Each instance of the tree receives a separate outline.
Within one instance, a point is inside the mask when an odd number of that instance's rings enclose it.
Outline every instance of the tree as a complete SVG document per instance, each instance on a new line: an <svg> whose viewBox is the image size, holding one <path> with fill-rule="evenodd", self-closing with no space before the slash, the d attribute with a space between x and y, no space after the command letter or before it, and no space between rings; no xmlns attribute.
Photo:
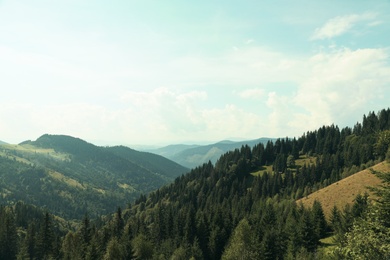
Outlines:
<svg viewBox="0 0 390 260"><path fill-rule="evenodd" d="M78 235L71 231L69 231L66 235L63 241L61 252L62 250L63 259L67 260L78 259L83 259L82 255L84 251L83 249L82 251L82 245L81 240Z"/></svg>
<svg viewBox="0 0 390 260"><path fill-rule="evenodd" d="M211 254L211 259L220 259L223 249L225 245L226 232L224 228L221 229L219 226L214 226L216 227L213 227L210 233L208 246Z"/></svg>
<svg viewBox="0 0 390 260"><path fill-rule="evenodd" d="M113 234L118 238L122 235L124 227L124 221L122 217L122 211L120 207L119 206L115 215L113 226Z"/></svg>
<svg viewBox="0 0 390 260"><path fill-rule="evenodd" d="M304 209L302 216L301 214L301 219L299 227L301 240L302 242L302 246L309 252L314 252L317 247L319 238L315 230L315 226L312 219L310 212L310 211Z"/></svg>
<svg viewBox="0 0 390 260"><path fill-rule="evenodd" d="M375 150L375 154L380 158L385 159L386 156L390 148L390 130L385 130L378 133L377 140L374 146Z"/></svg>
<svg viewBox="0 0 390 260"><path fill-rule="evenodd" d="M147 240L146 236L142 234L140 234L133 239L131 244L133 248L133 254L135 259L151 259L153 255L154 250L153 249L153 245L151 242Z"/></svg>
<svg viewBox="0 0 390 260"><path fill-rule="evenodd" d="M105 260L111 260L126 259L127 253L126 254L126 249L122 246L116 237L114 236L108 243L107 245L106 252L103 258ZM146 258L141 258L144 259L148 259Z"/></svg>
<svg viewBox="0 0 390 260"><path fill-rule="evenodd" d="M377 200L376 198L377 206L377 214L381 221L382 221L383 225L389 228L390 226L390 173L383 173L377 172L376 174L382 181L382 185L378 187L370 189L374 191L378 198Z"/></svg>
<svg viewBox="0 0 390 260"><path fill-rule="evenodd" d="M38 258L43 259L48 259L53 255L54 243L54 234L53 230L51 217L49 213L47 212L46 212L42 221L40 231L38 235L37 246L37 252Z"/></svg>
<svg viewBox="0 0 390 260"><path fill-rule="evenodd" d="M200 247L200 245L196 236L193 243L193 245L191 247L191 258L189 259L195 260L199 260L204 259L203 253Z"/></svg>
<svg viewBox="0 0 390 260"><path fill-rule="evenodd" d="M274 228L270 228L265 232L261 245L261 253L262 251L261 259L271 260L274 259L280 259L283 255L284 252L280 250L278 243L278 238L279 240L280 236ZM282 255L279 257L280 253Z"/></svg>
<svg viewBox="0 0 390 260"><path fill-rule="evenodd" d="M313 218L313 222L315 226L315 230L319 238L323 238L326 236L327 228L328 230L328 225L326 221L324 213L320 202L316 200L315 200L313 204L312 211Z"/></svg>
<svg viewBox="0 0 390 260"><path fill-rule="evenodd" d="M18 249L17 245L18 239L16 231L16 227L14 219L14 214L7 208L1 207L0 210L0 259L16 259L17 249Z"/></svg>
<svg viewBox="0 0 390 260"><path fill-rule="evenodd" d="M258 259L259 257L256 246L256 239L254 234L246 218L242 219L234 230L229 242L222 256L222 259L243 259L241 260L250 259Z"/></svg>
<svg viewBox="0 0 390 260"><path fill-rule="evenodd" d="M390 259L390 229L382 224L379 218L375 214L372 210L366 217L365 219L359 219L355 221L350 231L345 234L345 240L334 249L332 253L338 259Z"/></svg>
<svg viewBox="0 0 390 260"><path fill-rule="evenodd" d="M355 219L356 218L361 217L366 210L368 205L368 195L366 192L363 197L361 194L356 195L355 201L352 207L352 213Z"/></svg>
<svg viewBox="0 0 390 260"><path fill-rule="evenodd" d="M332 209L330 219L330 225L332 229L335 233L341 233L342 229L342 216L340 210L334 204L334 207Z"/></svg>
<svg viewBox="0 0 390 260"><path fill-rule="evenodd" d="M289 155L287 158L287 167L290 168L295 168L295 159L293 155Z"/></svg>
<svg viewBox="0 0 390 260"><path fill-rule="evenodd" d="M362 218L357 218L348 232L346 232L344 238L332 252L335 258L342 259L390 259L390 173L378 173L377 176L381 178L383 182L381 187L373 189L378 197L377 204L369 204L367 211L364 213Z"/></svg>

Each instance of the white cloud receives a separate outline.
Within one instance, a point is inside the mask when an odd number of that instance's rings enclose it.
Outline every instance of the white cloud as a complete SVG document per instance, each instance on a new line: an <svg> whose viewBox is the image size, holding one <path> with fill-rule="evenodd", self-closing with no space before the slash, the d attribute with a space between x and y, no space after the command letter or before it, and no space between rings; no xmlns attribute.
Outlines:
<svg viewBox="0 0 390 260"><path fill-rule="evenodd" d="M296 90L289 89L289 94L280 90L268 92L266 105L270 111L267 118L267 130L270 136L280 136L289 135L300 136L304 131L314 130L323 125L328 125L334 123L342 126L351 126L361 120L361 116L371 110L377 111L389 105L388 94L390 90L390 78L389 49L364 49L352 50L344 48L340 49L332 49L327 52L317 53L302 63L300 68L294 71L305 71L295 82Z"/></svg>
<svg viewBox="0 0 390 260"><path fill-rule="evenodd" d="M256 41L253 39L249 39L247 40L246 40L245 44L248 44L246 45L254 43Z"/></svg>
<svg viewBox="0 0 390 260"><path fill-rule="evenodd" d="M268 93L268 98L266 104L272 111L268 116L268 124L269 130L272 134L272 136L282 137L288 133L286 132L294 132L289 126L293 113L291 109L291 102L289 98L290 97L277 95L275 92ZM290 131L286 131L287 128Z"/></svg>
<svg viewBox="0 0 390 260"><path fill-rule="evenodd" d="M240 92L239 91L239 95L241 98L248 99L259 99L259 100L263 98L265 93L264 89L256 88L252 88L254 89L247 89Z"/></svg>
<svg viewBox="0 0 390 260"><path fill-rule="evenodd" d="M123 119L117 116L115 111L111 111L103 107L84 103L76 103L64 105L57 104L55 105L44 104L38 105L31 103L22 103L12 102L3 104L0 110L0 122L2 137L11 142L20 142L25 140L16 140L16 137L30 139L36 138L45 133L58 134L66 134L88 139L101 140L101 135L112 135L114 138L118 133L115 131L121 131L117 124Z"/></svg>
<svg viewBox="0 0 390 260"><path fill-rule="evenodd" d="M321 27L316 29L314 33L311 38L311 40L320 40L332 38L342 35L350 30L360 22L369 22L368 26L378 25L380 22L376 20L377 15L373 13L365 13L360 15L355 14L351 15L340 16L333 18L328 21Z"/></svg>
<svg viewBox="0 0 390 260"><path fill-rule="evenodd" d="M300 82L297 92L293 99L294 105L301 108L304 112L294 114L293 126L306 125L312 129L323 124L328 124L353 120L355 121L360 120L361 114L369 112L364 110L372 106L374 101L381 103L386 103L385 99L390 90L390 77L390 67L388 63L389 54L387 49L361 49L357 50L341 49L337 51L328 53L320 53L313 56L307 63L308 76ZM350 118L354 114L354 119Z"/></svg>
<svg viewBox="0 0 390 260"><path fill-rule="evenodd" d="M132 92L127 94L124 98L125 102L133 105L132 110L139 111L138 117L141 125L144 121L151 124L145 127L140 128L145 130L139 134L141 139L150 134L152 139L157 127L159 135L156 139L175 142L196 140L213 141L231 137L244 138L255 138L261 135L261 129L265 128L261 116L253 112L250 112L233 104L226 104L221 107L216 105L209 107L205 106L204 102L208 100L208 94L202 91L179 92L166 89L158 89L148 92ZM150 133L144 131L150 130Z"/></svg>

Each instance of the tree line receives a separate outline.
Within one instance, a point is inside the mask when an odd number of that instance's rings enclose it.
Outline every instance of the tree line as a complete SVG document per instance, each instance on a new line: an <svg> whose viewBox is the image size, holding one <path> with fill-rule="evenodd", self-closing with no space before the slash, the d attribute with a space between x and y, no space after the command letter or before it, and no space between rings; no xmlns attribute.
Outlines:
<svg viewBox="0 0 390 260"><path fill-rule="evenodd" d="M8 233L6 228L18 215L6 206L1 213L1 234L10 234L10 239L0 239L0 253L10 259L221 259L310 259L315 257L341 259L348 257L352 259L359 253L360 248L354 238L366 232L371 232L372 242L387 241L389 232L389 189L386 185L378 191L378 205L372 206L365 195L359 195L352 206L342 209L334 208L329 220L325 219L321 204L316 201L310 209L296 204L295 200L369 165L390 155L389 151L390 109L375 113L371 112L352 128L341 129L334 125L322 127L315 131L307 132L298 138L282 138L264 145L260 144L252 148L246 146L224 154L214 165L210 162L203 165L178 178L171 184L158 189L147 196L143 195L125 209L118 208L112 215L92 220L86 214L77 228L68 227L62 231L54 228L54 217L44 213L33 226L28 221L18 228L14 225ZM318 249L321 239L333 233L339 246L329 255L323 255ZM377 249L367 244L367 252L376 256L390 257L388 248ZM313 158L313 163L299 167L293 163L302 155ZM272 171L260 171L271 166ZM252 173L262 172L255 177ZM42 241L51 241L48 245ZM343 248L351 248L346 252Z"/></svg>

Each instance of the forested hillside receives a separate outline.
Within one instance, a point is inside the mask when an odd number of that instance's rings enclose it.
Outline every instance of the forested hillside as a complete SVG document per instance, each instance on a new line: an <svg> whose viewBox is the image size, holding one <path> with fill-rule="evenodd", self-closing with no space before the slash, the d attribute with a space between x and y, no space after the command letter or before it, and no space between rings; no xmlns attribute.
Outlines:
<svg viewBox="0 0 390 260"><path fill-rule="evenodd" d="M307 132L298 138L285 138L251 147L245 146L222 155L215 165L207 163L178 178L171 184L158 189L147 196L140 196L134 204L125 209L118 208L111 216L99 219L93 223L86 215L77 230L69 230L65 236L56 233L51 249L45 252L45 257L69 259L315 259L331 258L336 259L356 259L360 248L365 248L365 259L385 259L390 256L389 239L389 214L390 190L388 185L376 191L379 201L374 207L363 194L357 197L352 207L333 210L329 222L325 218L321 204L317 200L310 209L296 204L295 200L376 163L390 158L390 108L377 113L371 112L352 128L348 127L341 129L334 125L321 127L317 130ZM329 254L322 250L320 239L330 235L335 237L337 245ZM359 244L362 240L362 232L369 234L368 244ZM40 247L39 240L32 239L33 251ZM20 245L27 243L29 236L19 236ZM382 179L389 182L389 175L376 173ZM24 251L22 255L31 258L31 253ZM360 241L352 241L354 236L360 237ZM20 253L24 248L19 246L16 251ZM375 245L386 245L376 250Z"/></svg>
<svg viewBox="0 0 390 260"><path fill-rule="evenodd" d="M138 152L126 147L98 147L80 139L67 136L45 135L32 142L28 141L18 145L0 145L0 190L1 194L0 201L5 204L14 203L20 201L46 208L51 212L68 219L75 218L79 219L87 212L92 216L106 214L144 194L154 190L172 181L178 176L185 173L187 169L163 157L152 154Z"/></svg>

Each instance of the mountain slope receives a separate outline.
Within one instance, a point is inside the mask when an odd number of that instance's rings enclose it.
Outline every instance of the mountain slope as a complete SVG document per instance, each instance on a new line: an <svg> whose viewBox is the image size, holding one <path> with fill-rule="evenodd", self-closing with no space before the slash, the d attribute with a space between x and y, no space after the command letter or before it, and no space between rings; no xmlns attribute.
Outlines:
<svg viewBox="0 0 390 260"><path fill-rule="evenodd" d="M132 201L141 194L145 194L170 182L176 177L185 173L187 169L167 159L153 154L138 152L126 147L99 147L77 138L66 136L45 135L34 141L27 141L19 145L2 145L0 149L0 191L2 195L0 201L4 203L14 202L20 200L42 207L46 207L52 212L60 216L70 218L80 218L86 211L92 216L105 214L114 210L118 206L122 206Z"/></svg>
<svg viewBox="0 0 390 260"><path fill-rule="evenodd" d="M358 210L341 212L333 224L328 227L321 204L316 202L312 208L298 207L294 199L301 198L310 191L339 182L341 177L351 173L362 167L384 159L384 151L390 151L388 139L379 138L390 129L390 109L382 111L380 118L371 113L353 128L346 127L340 130L336 125L324 126L314 131L309 131L298 138L287 138L256 145L252 148L245 146L223 154L214 165L210 162L194 169L188 173L177 178L169 185L164 186L146 196L140 196L131 206L123 210L119 208L110 216L99 218L99 225L92 227L85 218L77 231L70 231L66 236L59 239L62 243L61 249L53 253L53 258L61 258L60 251L66 259L85 259L85 253L91 253L90 258L99 259L109 258L124 259L321 259L326 257L319 251L320 239L325 237L330 230L343 235L364 212L364 206ZM104 160L106 155L102 150L80 157L64 152L63 147L49 148L39 148L26 143L22 148L30 151L31 155L40 154L40 158L50 157L52 161L79 163L86 167L93 167L92 177L100 170L100 162L94 159ZM7 153L2 157L8 161L2 165L17 163L31 168L31 161ZM87 185L56 172L48 174L70 183L76 188L85 189ZM45 180L44 184L50 184L53 180L38 172L36 181ZM115 154L126 158L130 151L115 147ZM16 179L34 174L22 171ZM268 169L253 177L252 172L258 172L264 168ZM389 216L384 206L382 216ZM377 245L389 244L381 239ZM2 190L2 196L8 196L7 190ZM380 171L387 171L386 169L374 168ZM36 150L28 149L28 144ZM366 180L358 182L366 184ZM31 254L23 254L31 258Z"/></svg>
<svg viewBox="0 0 390 260"><path fill-rule="evenodd" d="M352 205L356 196L359 194L364 195L365 191L370 194L368 187L375 187L381 184L381 180L377 176L371 172L371 170L385 172L390 172L390 163L383 162L374 166L354 174L337 182L332 184L313 193L304 198L297 200L298 204L302 203L306 207L311 207L315 200L319 201L323 208L325 216L328 217L330 216L332 208L336 205L341 211L347 204Z"/></svg>
<svg viewBox="0 0 390 260"><path fill-rule="evenodd" d="M248 145L250 148L260 143L266 144L269 140L277 140L270 138L260 138L260 139L244 141L235 142L227 140L208 145L173 145L161 148L154 150L150 150L150 152L158 154L170 159L186 167L190 168L194 168L210 161L214 164L218 160L222 154L232 150L241 148L244 145Z"/></svg>

